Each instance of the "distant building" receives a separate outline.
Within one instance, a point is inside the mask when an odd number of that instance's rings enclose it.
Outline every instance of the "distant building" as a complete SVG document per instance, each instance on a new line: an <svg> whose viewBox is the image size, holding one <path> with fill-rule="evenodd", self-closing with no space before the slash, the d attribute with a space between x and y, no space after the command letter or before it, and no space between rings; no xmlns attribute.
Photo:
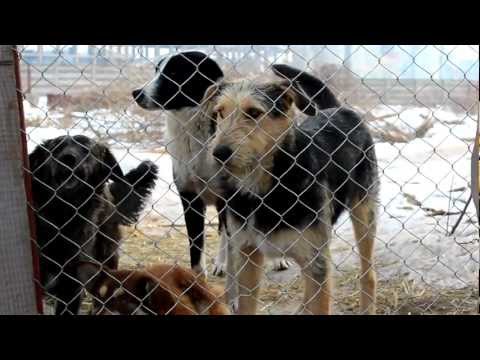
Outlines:
<svg viewBox="0 0 480 360"><path fill-rule="evenodd" d="M362 78L437 79L467 79L478 82L479 74L478 49L464 45L460 46L430 46L412 45L408 46L378 45L361 46L355 45L278 46L236 45L192 45L182 46L160 45L102 46L70 45L57 46L26 46L21 53L25 64L42 65L68 63L80 65L87 65L94 62L98 65L107 65L118 60L129 59L129 63L139 63L156 62L162 56L189 49L204 51L214 58L234 64L246 60L258 60L262 70L272 62L287 62L299 67L316 66L329 63L343 65Z"/></svg>

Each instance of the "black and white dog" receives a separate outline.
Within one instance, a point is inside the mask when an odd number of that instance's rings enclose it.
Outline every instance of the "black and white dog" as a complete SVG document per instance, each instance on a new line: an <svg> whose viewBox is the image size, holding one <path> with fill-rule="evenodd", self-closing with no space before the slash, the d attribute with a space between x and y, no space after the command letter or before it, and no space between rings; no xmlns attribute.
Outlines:
<svg viewBox="0 0 480 360"><path fill-rule="evenodd" d="M157 167L149 161L144 161L136 168L124 175L114 156L107 147L85 136L79 135L73 137L63 136L48 140L37 146L29 156L30 168L32 172L33 202L36 218L36 240L40 250L40 271L41 283L47 294L56 299L55 313L59 315L66 314L78 314L83 294L78 265L83 261L98 261L113 269L118 267L118 248L122 237L120 225L130 225L136 222L153 187L157 178Z"/></svg>
<svg viewBox="0 0 480 360"><path fill-rule="evenodd" d="M218 64L204 53L196 51L186 51L163 59L157 64L155 77L141 88L134 90L132 94L139 107L149 110L166 110L170 112L167 121L167 151L172 156L174 181L181 198L190 246L191 268L198 273L205 273L205 260L202 255L204 247L204 217L207 205L215 205L219 215L219 227L221 242L218 254L215 260L214 275L223 275L226 268L226 233L222 230L224 223L223 209L226 203L214 191L216 168L209 158L207 152L207 145L215 130L215 120L212 116L211 99L204 99L206 90L223 79L224 75ZM279 270L289 267L286 259L274 259L274 269Z"/></svg>

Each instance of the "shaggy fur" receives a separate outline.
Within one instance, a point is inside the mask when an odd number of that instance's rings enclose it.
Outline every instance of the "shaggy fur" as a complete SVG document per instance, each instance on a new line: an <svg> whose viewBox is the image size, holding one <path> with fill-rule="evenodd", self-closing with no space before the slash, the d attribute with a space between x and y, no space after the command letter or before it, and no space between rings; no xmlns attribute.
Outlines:
<svg viewBox="0 0 480 360"><path fill-rule="evenodd" d="M57 300L55 314L78 314L82 296L82 288L76 277L76 269L79 261L95 259L115 269L118 265L118 248L121 237L120 225L129 225L135 223L144 206L145 201L153 188L157 177L157 168L153 163L146 161L125 175L112 154L107 147L85 136L79 135L74 137L64 136L49 140L38 146L29 156L30 166L33 177L33 186L34 208L36 216L36 240L40 249L40 262L41 282L48 294Z"/></svg>
<svg viewBox="0 0 480 360"><path fill-rule="evenodd" d="M225 75L216 62L205 54L197 51L186 51L159 60L154 78L142 87L133 91L132 95L139 106L147 110L156 110L163 109L168 111L166 148L172 159L174 181L181 198L189 241L191 266L197 273L204 273L205 267L203 254L204 244L204 221L206 206L211 205L215 206L219 214L219 230L221 241L218 254L215 260L214 275L221 275L225 273L227 240L225 231L223 231L225 221L224 210L225 204L222 198L212 189L216 189L216 167L208 155L207 146L215 132L216 122L212 115L212 109L215 93L207 93L207 89L218 86ZM318 82L314 82L316 93L311 95L319 97L317 101L328 107L334 99L327 87L318 88ZM274 269L281 270L288 268L288 262L280 257L274 261ZM299 83L309 88L311 81L307 76L302 76ZM273 70L280 74L284 72L290 77L289 69L280 68Z"/></svg>
<svg viewBox="0 0 480 360"><path fill-rule="evenodd" d="M229 315L228 307L220 301L224 292L219 288L210 286L196 274L190 270L178 266L161 264L150 267L144 270L112 270L91 262L86 262L80 266L82 282L86 284L86 289L94 298L93 314L101 315Z"/></svg>
<svg viewBox="0 0 480 360"><path fill-rule="evenodd" d="M292 257L302 269L306 285L302 311L315 314L327 314L331 312L330 246L331 228L345 209L350 212L361 259L361 312L375 313L375 273L373 269L373 247L376 225L376 201L378 190L377 164L372 136L356 112L342 107L325 108L339 104L330 91L324 92L325 97L316 95L315 89L326 88L322 82L311 75L285 65L275 67L276 73L289 79L281 82L260 83L245 81L224 84L216 98L214 109L217 115L217 128L215 137L211 144L211 153L223 170L222 196L227 200L227 229L233 250L232 273L237 273L240 286L239 314L251 314L256 312L256 301L264 255ZM299 125L295 120L293 104L311 116Z"/></svg>

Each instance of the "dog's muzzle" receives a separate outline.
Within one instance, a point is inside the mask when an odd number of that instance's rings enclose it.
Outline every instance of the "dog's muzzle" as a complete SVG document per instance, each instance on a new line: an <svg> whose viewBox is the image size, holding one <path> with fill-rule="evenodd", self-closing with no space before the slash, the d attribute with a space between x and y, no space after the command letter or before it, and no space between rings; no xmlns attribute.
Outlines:
<svg viewBox="0 0 480 360"><path fill-rule="evenodd" d="M224 145L218 145L218 146L214 148L213 153L214 158L223 163L227 162L231 157L233 153L232 149L228 146Z"/></svg>
<svg viewBox="0 0 480 360"><path fill-rule="evenodd" d="M138 105L142 106L143 101L145 96L144 96L142 87L138 89L134 89L132 92L132 96Z"/></svg>
<svg viewBox="0 0 480 360"><path fill-rule="evenodd" d="M143 96L142 90L140 87L139 89L135 89L132 91L132 95L133 97L136 101L140 100L141 96Z"/></svg>
<svg viewBox="0 0 480 360"><path fill-rule="evenodd" d="M146 110L151 110L153 103L145 94L145 92L144 88L140 88L132 91L132 95L136 103L142 108Z"/></svg>

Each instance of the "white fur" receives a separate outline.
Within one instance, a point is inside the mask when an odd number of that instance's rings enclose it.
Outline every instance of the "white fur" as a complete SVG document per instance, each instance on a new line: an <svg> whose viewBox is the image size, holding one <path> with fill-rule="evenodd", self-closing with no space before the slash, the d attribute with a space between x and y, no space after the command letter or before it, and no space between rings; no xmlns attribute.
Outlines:
<svg viewBox="0 0 480 360"><path fill-rule="evenodd" d="M171 156L176 186L179 191L190 191L200 194L206 205L215 205L216 200L215 185L212 180L217 171L217 165L208 152L208 146L210 139L210 126L211 122L208 105L167 112L167 126L166 149ZM226 234L221 234L221 242L215 262L214 275L220 275L226 271L227 252L226 247L228 240ZM151 95L157 80L169 59L164 59L155 77L142 87L145 95L144 103L147 107L152 104ZM281 270L287 267L288 263L284 260L278 259L273 269ZM200 265L195 271L199 273L206 273L204 254L202 254ZM250 186L255 188L256 181Z"/></svg>
<svg viewBox="0 0 480 360"><path fill-rule="evenodd" d="M208 145L210 126L210 119L206 117L205 109L199 107L175 111L171 111L167 119L167 129L166 146L167 152L171 155L174 175L175 177L174 181L179 191L191 191L199 194L206 205L214 205L216 200L215 193L211 191L208 181L212 179L215 174L215 169L208 154ZM206 263L203 251L200 264L193 270L199 273L206 273Z"/></svg>
<svg viewBox="0 0 480 360"><path fill-rule="evenodd" d="M201 195L206 205L215 205L216 195L214 178L219 168L209 153L210 129L210 120L205 107L197 107L170 112L167 121L167 140L166 145L167 151L171 155L176 184L178 189L193 191ZM227 271L227 250L228 236L222 232L218 253L215 260L213 274L219 277ZM274 259L274 270L279 271L289 267L288 261L282 258ZM206 272L204 254L202 254L201 268L194 269L197 273ZM254 189L256 184L251 184Z"/></svg>
<svg viewBox="0 0 480 360"><path fill-rule="evenodd" d="M226 273L227 269L226 258L227 260L227 253L228 237L225 232L222 232L222 234L220 234L220 244L217 256L215 259L214 264L213 275L218 276L222 276Z"/></svg>
<svg viewBox="0 0 480 360"><path fill-rule="evenodd" d="M167 119L167 127L166 148L168 152L172 157L173 169L176 176L175 181L179 189L195 191L201 193L205 190L206 182L212 178L215 173L212 161L208 156L208 147L210 124L210 120L205 114L203 109L199 107L175 111L171 111Z"/></svg>

